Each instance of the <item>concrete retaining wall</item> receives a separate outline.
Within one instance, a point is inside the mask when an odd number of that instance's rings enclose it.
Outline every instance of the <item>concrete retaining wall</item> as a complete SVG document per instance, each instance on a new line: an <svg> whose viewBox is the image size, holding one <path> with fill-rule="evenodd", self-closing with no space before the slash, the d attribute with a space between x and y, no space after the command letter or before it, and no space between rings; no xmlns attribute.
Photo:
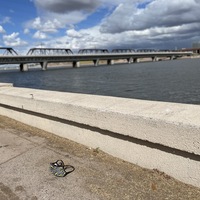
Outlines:
<svg viewBox="0 0 200 200"><path fill-rule="evenodd" d="M8 87L4 85L0 89L0 114L15 119L24 123L53 133L62 137L64 137L93 148L99 148L105 152L122 159L139 165L146 168L157 169L166 173L184 182L200 187L200 106L193 105L148 101L92 95L68 93L20 88Z"/></svg>

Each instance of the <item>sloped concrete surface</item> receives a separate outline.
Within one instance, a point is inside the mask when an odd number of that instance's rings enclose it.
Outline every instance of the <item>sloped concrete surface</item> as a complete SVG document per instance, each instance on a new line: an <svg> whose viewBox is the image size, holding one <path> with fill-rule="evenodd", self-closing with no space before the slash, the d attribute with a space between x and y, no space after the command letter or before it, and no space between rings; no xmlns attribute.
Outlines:
<svg viewBox="0 0 200 200"><path fill-rule="evenodd" d="M150 101L99 96L95 95L90 95L39 90L24 88L16 88L4 86L0 90L0 113L3 115L19 121L26 124L52 133L58 136L69 139L86 146L95 148L100 147L100 149L111 155L149 169L158 169L185 183L200 187L200 109L199 105L192 105Z"/></svg>
<svg viewBox="0 0 200 200"><path fill-rule="evenodd" d="M200 200L200 189L180 182L157 170L147 170L113 157L109 156L98 149L90 149L86 147L43 131L30 127L5 117L0 116L0 200L67 200L104 200L108 199L113 200L131 200L135 199L154 200L168 199L173 200L184 200L188 199L193 200ZM75 167L75 171L62 178L55 177L49 170L49 163L57 160L62 159L65 163Z"/></svg>
<svg viewBox="0 0 200 200"><path fill-rule="evenodd" d="M159 144L184 151L200 155L199 143L200 139L199 131L200 127L200 109L199 105L193 105L172 103L164 102L148 101L132 99L109 97L94 95L67 93L52 91L38 90L25 88L3 87L0 91L0 104L9 106L13 108L21 109L21 111L28 111L42 114L87 125L105 130L108 130L121 135L127 135L131 137L140 139Z"/></svg>

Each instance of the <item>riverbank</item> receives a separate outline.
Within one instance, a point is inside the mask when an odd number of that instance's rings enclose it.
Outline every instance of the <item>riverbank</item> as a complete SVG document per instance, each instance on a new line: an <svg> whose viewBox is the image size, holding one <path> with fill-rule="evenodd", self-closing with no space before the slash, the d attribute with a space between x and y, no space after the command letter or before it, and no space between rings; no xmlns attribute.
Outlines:
<svg viewBox="0 0 200 200"><path fill-rule="evenodd" d="M199 200L200 193L200 189L180 182L157 170L147 170L103 153L100 149L91 149L84 146L52 134L26 125L6 117L0 116L0 174L1 178L0 183L0 199L8 200L12 199L19 200L23 199L40 200L48 200L52 199L67 200L77 200L81 199L94 200L135 200L139 199L146 200L159 200L163 199L178 200L188 199L193 200ZM64 163L75 166L75 171L63 178L58 178L49 172L49 163L58 159L63 159Z"/></svg>

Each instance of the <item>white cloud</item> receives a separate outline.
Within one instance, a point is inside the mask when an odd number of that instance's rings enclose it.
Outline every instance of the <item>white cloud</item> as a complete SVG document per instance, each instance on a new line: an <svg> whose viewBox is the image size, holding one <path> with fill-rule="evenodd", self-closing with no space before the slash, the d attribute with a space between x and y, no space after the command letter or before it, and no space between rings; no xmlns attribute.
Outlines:
<svg viewBox="0 0 200 200"><path fill-rule="evenodd" d="M103 0L69 0L42 0L44 1L39 0L35 0L32 2L34 2L38 10L38 11L41 15L28 23L27 22L26 28L30 28L38 30L45 32L55 32L59 29L61 28L65 28L78 23L82 21L87 19L87 17L98 9L108 7L110 8L116 5L123 0L109 0L111 1Z"/></svg>
<svg viewBox="0 0 200 200"><path fill-rule="evenodd" d="M46 39L47 37L48 36L44 33L40 31L39 31L35 32L35 34L33 36L33 38L40 39Z"/></svg>
<svg viewBox="0 0 200 200"><path fill-rule="evenodd" d="M77 31L73 29L69 29L71 30L67 30L66 33L68 37L75 38L82 38L84 35Z"/></svg>
<svg viewBox="0 0 200 200"><path fill-rule="evenodd" d="M38 9L38 13L42 14L27 24L26 28L36 30L34 37L35 38L45 39L45 46L70 48L74 49L87 48L144 48L148 47L163 48L174 48L174 46L189 47L192 45L192 41L200 40L199 31L200 33L200 15L198 14L200 9L200 0L175 0L171 1L161 0L98 0L95 1L91 0L67 0L69 1L63 0L33 0ZM86 20L89 15L101 8L103 8L108 11L101 23L89 28L80 30L75 30L76 24L84 20ZM72 28L66 31L66 36L50 39L52 38L47 35L71 26Z"/></svg>
<svg viewBox="0 0 200 200"><path fill-rule="evenodd" d="M11 23L11 18L7 16L6 17L5 16L1 22L2 24Z"/></svg>
<svg viewBox="0 0 200 200"><path fill-rule="evenodd" d="M2 33L2 34L6 32L2 26L0 24L0 33Z"/></svg>
<svg viewBox="0 0 200 200"><path fill-rule="evenodd" d="M26 28L25 30L24 28L24 34L26 34L30 33L30 30Z"/></svg>
<svg viewBox="0 0 200 200"><path fill-rule="evenodd" d="M4 39L9 41L10 40L16 39L16 37L20 34L17 32L16 32L12 33L13 34L3 36Z"/></svg>
<svg viewBox="0 0 200 200"><path fill-rule="evenodd" d="M113 33L100 33L100 26L96 26L91 28L79 30L79 31L72 29L66 31L66 36L58 38L54 38L53 40L49 40L46 44L46 46L58 47L75 49L90 48L105 48L109 49L118 48L131 48L135 49L140 48L157 48L164 49L169 48L173 49L176 47L190 47L193 41L197 40L195 32L200 29L198 23L194 24L169 27L155 27L147 29L141 30L126 31L119 33L111 34ZM195 33L191 34L190 30L191 30Z"/></svg>
<svg viewBox="0 0 200 200"><path fill-rule="evenodd" d="M39 16L25 24L25 30L30 29L28 30L34 29L34 30L42 32L46 34L48 33L49 34L57 32L61 29L69 27L74 25L82 21L87 19L87 17L98 9L103 7L107 7L111 8L116 5L123 0L109 0L111 1L103 0L68 0L42 0L44 1L37 0L33 0L34 3L38 11Z"/></svg>
<svg viewBox="0 0 200 200"><path fill-rule="evenodd" d="M138 8L139 3L132 3L135 1L127 0L118 6L110 16L106 18L102 24L101 29L102 32L116 33L131 30L143 30L148 28L159 27L170 27L179 25L188 24L200 21L200 15L198 14L200 9L200 1L190 0L172 0L174 1L158 0L151 1L146 7L142 8ZM145 1L142 2L145 3Z"/></svg>
<svg viewBox="0 0 200 200"><path fill-rule="evenodd" d="M38 13L42 13L42 15L34 20L34 21L27 24L27 28L33 28L37 30L40 30L44 32L56 32L58 29L67 27L68 26L81 22L81 21L86 19L88 15L89 15L97 9L100 5L101 4L99 0L67 0L44 0L42 1L38 0L34 0L34 2L38 10Z"/></svg>
<svg viewBox="0 0 200 200"><path fill-rule="evenodd" d="M13 32L12 34L8 35L4 35L3 37L4 43L6 46L10 46L14 47L27 45L27 42L24 41L18 37L19 35L19 33L17 32Z"/></svg>
<svg viewBox="0 0 200 200"><path fill-rule="evenodd" d="M28 22L26 25L27 28L25 29L33 29L38 30L43 32L54 33L58 31L56 30L63 27L61 23L56 19L50 20L44 20L39 17L38 17L33 20Z"/></svg>
<svg viewBox="0 0 200 200"><path fill-rule="evenodd" d="M99 26L97 26L95 27L78 31L71 29L67 31L66 32L67 35L63 37L58 38L53 40L49 40L47 45L46 46L60 47L65 48L77 49L88 48L107 48L110 44L114 43L116 38L118 38L117 36L113 37L109 34L101 34L99 30Z"/></svg>

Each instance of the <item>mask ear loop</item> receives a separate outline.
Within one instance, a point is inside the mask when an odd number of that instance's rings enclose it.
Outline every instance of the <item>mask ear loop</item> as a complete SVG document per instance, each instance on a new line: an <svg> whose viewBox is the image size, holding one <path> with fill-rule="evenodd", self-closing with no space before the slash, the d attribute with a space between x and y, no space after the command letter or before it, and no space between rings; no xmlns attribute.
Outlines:
<svg viewBox="0 0 200 200"><path fill-rule="evenodd" d="M63 167L66 173L65 177L68 173L69 174L72 173L75 169L75 167L71 165L64 165L64 167ZM70 170L67 170L68 169Z"/></svg>
<svg viewBox="0 0 200 200"><path fill-rule="evenodd" d="M58 166L63 167L64 167L64 162L62 160L58 160L55 162Z"/></svg>

